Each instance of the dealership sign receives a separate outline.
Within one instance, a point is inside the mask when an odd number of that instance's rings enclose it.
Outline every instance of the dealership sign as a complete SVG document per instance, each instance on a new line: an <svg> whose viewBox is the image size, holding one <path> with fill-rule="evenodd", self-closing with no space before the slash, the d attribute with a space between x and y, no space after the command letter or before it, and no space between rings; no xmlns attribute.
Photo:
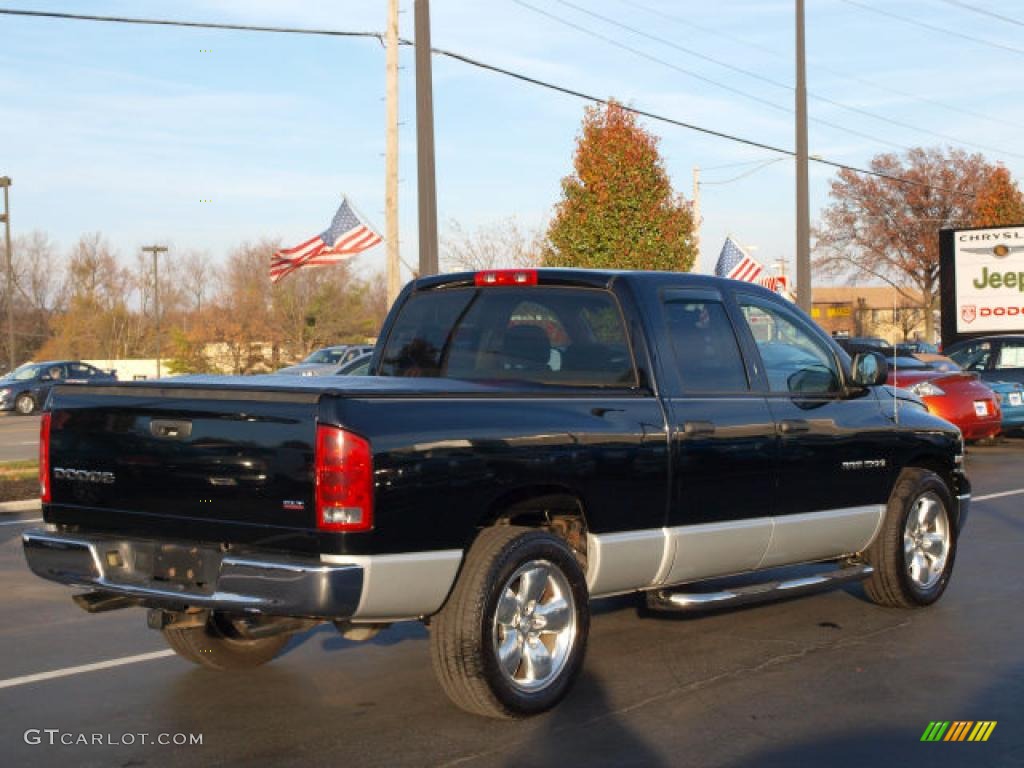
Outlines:
<svg viewBox="0 0 1024 768"><path fill-rule="evenodd" d="M955 335L968 334L1018 332L1024 330L1024 226L1016 227L945 231L947 243L951 239L953 281L955 288L953 317L948 317L951 307L947 305L948 288L944 286L943 305L943 337L948 343L948 326L955 324ZM943 269L944 283L950 270Z"/></svg>

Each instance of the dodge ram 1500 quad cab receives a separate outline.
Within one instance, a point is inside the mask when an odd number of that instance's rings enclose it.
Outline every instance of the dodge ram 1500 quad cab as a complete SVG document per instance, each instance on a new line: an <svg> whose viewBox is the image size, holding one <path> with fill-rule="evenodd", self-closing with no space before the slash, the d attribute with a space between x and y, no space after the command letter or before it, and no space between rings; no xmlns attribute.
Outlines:
<svg viewBox="0 0 1024 768"><path fill-rule="evenodd" d="M331 621L349 638L364 638L393 621L427 622L436 674L452 701L468 711L499 717L526 716L552 707L567 693L583 662L591 598L641 591L655 608L687 611L861 579L870 600L908 609L936 602L948 584L970 497L960 433L905 394L885 387L885 360L869 351L850 358L799 309L766 289L743 283L687 274L560 270L502 270L421 278L406 287L389 314L366 377L203 377L55 388L42 415L40 474L45 527L23 534L27 564L41 577L87 589L74 599L91 613L138 605L181 657L214 669L251 667L272 660L293 633ZM754 586L702 590L684 585L750 571L764 575ZM805 563L835 563L834 569L793 577L780 568Z"/></svg>

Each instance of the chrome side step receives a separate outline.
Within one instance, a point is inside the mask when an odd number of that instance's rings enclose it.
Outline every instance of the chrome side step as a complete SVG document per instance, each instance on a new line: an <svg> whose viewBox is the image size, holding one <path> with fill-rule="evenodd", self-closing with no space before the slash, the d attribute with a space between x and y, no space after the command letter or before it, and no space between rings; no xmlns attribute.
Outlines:
<svg viewBox="0 0 1024 768"><path fill-rule="evenodd" d="M771 581L719 591L702 593L665 590L654 590L647 592L647 606L653 610L683 612L703 610L720 607L748 604L816 592L846 583L863 580L875 571L870 565L859 564L840 568L834 571L793 579Z"/></svg>

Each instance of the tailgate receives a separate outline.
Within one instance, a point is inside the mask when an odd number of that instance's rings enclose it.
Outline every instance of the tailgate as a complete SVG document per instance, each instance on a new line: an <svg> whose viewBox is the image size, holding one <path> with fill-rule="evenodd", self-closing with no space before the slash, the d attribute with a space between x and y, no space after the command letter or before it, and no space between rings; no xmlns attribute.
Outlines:
<svg viewBox="0 0 1024 768"><path fill-rule="evenodd" d="M314 442L320 393L229 389L208 390L126 386L96 387L57 388L51 399L50 457L52 501L47 510L46 520L139 534L172 535L178 538L267 543L290 546L295 534L313 535L316 531L313 476Z"/></svg>

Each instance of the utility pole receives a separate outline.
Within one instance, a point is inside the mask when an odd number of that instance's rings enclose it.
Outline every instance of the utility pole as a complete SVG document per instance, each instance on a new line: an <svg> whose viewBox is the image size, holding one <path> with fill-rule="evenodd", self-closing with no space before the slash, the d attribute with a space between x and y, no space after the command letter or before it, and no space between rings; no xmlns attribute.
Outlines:
<svg viewBox="0 0 1024 768"><path fill-rule="evenodd" d="M388 306L392 306L401 288L399 243L398 202L399 144L398 139L398 64L399 60L398 45L398 0L389 0L388 15L386 30L386 132L385 237L387 252L386 293Z"/></svg>
<svg viewBox="0 0 1024 768"><path fill-rule="evenodd" d="M701 222L700 179L700 168L696 166L693 169L692 215L693 223L693 235L696 254L696 266L699 266L700 260L700 245L701 239L700 234Z"/></svg>
<svg viewBox="0 0 1024 768"><path fill-rule="evenodd" d="M5 225L6 282L7 320L9 343L9 368L13 371L16 366L15 335L14 326L14 314L13 310L15 290L14 292L13 260L10 231L9 195L9 189L12 183L11 177L3 176L0 180L0 185L3 189L4 197L4 206L3 221Z"/></svg>
<svg viewBox="0 0 1024 768"><path fill-rule="evenodd" d="M158 273L158 254L167 252L168 248L164 246L151 245L153 246L143 246L142 251L152 254L153 262L154 300L155 330L157 373L157 378L161 377L160 322L159 292Z"/></svg>
<svg viewBox="0 0 1024 768"><path fill-rule="evenodd" d="M796 88L795 93L796 127L796 289L798 306L809 313L812 305L812 292L810 268L810 225L808 187L807 93L806 88L804 0L796 0Z"/></svg>
<svg viewBox="0 0 1024 768"><path fill-rule="evenodd" d="M430 37L429 0L414 0L415 30L416 96L418 210L419 246L419 276L435 275L438 271L437 207L436 202L435 156L432 95L431 49Z"/></svg>

